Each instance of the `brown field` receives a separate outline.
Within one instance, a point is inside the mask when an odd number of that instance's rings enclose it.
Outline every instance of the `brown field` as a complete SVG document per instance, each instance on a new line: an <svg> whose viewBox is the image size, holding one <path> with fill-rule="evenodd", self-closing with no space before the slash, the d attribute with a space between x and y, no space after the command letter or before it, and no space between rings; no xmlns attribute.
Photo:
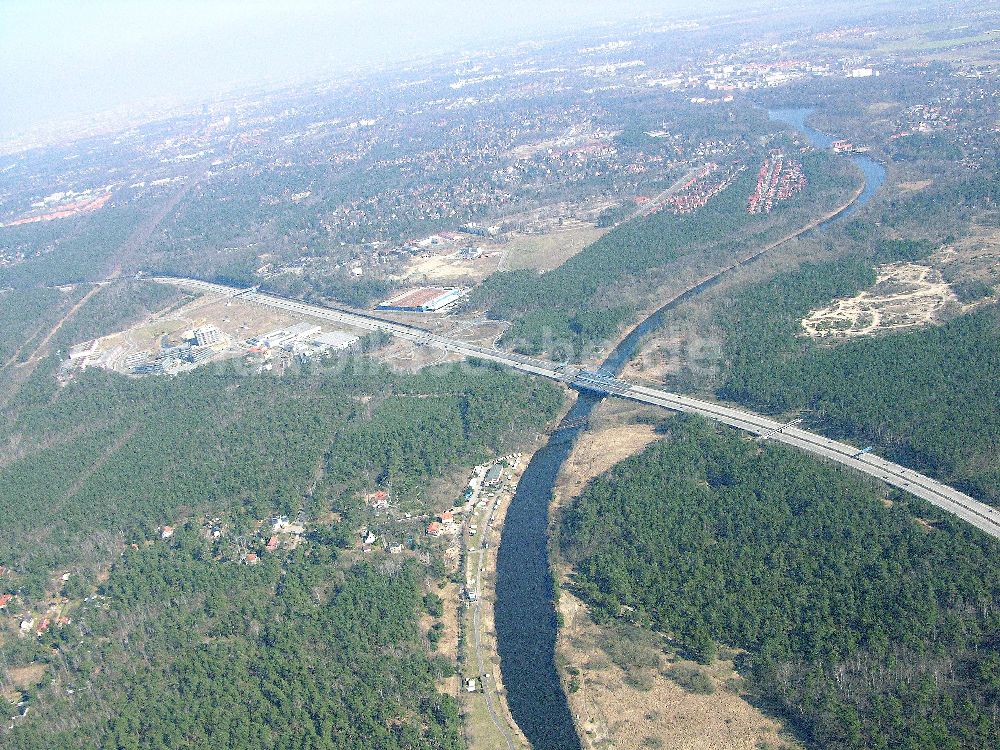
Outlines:
<svg viewBox="0 0 1000 750"><path fill-rule="evenodd" d="M982 279L996 286L1000 285L1000 228L978 224L973 225L971 234L952 245L943 248L930 260L947 272L949 278L962 279Z"/></svg>
<svg viewBox="0 0 1000 750"><path fill-rule="evenodd" d="M641 451L659 438L652 425L642 424L622 424L593 431L589 430L580 434L572 452L564 464L557 482L557 492L560 497L569 498L577 496L591 479L603 473L619 462Z"/></svg>
<svg viewBox="0 0 1000 750"><path fill-rule="evenodd" d="M560 594L559 609L565 625L559 630L558 659L567 682L575 670L577 689L569 693L570 704L585 748L589 750L647 750L652 747L668 750L757 750L762 747L797 749L802 746L786 732L780 723L751 705L741 693L742 680L733 671L731 660L719 660L707 668L672 658L651 648L646 655L650 666L626 670L614 663L601 646L609 636L588 617L585 604L564 589ZM695 693L682 688L663 673L665 669L679 666L702 672L714 691L710 694Z"/></svg>
<svg viewBox="0 0 1000 750"><path fill-rule="evenodd" d="M898 107L898 103L894 102L883 101L881 102L874 102L866 107L867 112L871 115L878 115Z"/></svg>
<svg viewBox="0 0 1000 750"><path fill-rule="evenodd" d="M917 180L899 183L897 187L902 192L915 192L929 187L935 181L932 179L925 179L923 180Z"/></svg>
<svg viewBox="0 0 1000 750"><path fill-rule="evenodd" d="M657 383L663 382L668 375L679 369L680 361L669 354L685 344L685 337L677 335L666 335L654 333L647 340L643 342L641 348L626 365L621 374L624 379Z"/></svg>
<svg viewBox="0 0 1000 750"><path fill-rule="evenodd" d="M443 599L443 614L441 621L444 626L444 630L434 653L442 655L453 661L457 661L458 655L458 640L459 636L458 617L459 600L458 587L454 582L449 581L442 587L431 590ZM458 693L460 686L460 677L457 673L451 677L440 678L437 685L439 691L453 696ZM431 616L424 614L421 618L421 629L426 632L436 621Z"/></svg>
<svg viewBox="0 0 1000 750"><path fill-rule="evenodd" d="M42 682L45 676L46 666L38 661L26 666L6 668L5 680L0 680L0 698L6 699L12 706L21 699L21 691L30 689Z"/></svg>
<svg viewBox="0 0 1000 750"><path fill-rule="evenodd" d="M962 306L945 279L961 280L978 278L995 285L999 282L1000 230L975 224L972 233L952 245L943 246L927 259L926 264L896 263L879 267L876 285L851 298L835 300L825 307L811 312L802 322L804 334L814 337L846 338L873 334L885 331L920 327L940 323L954 313L967 311L991 298Z"/></svg>
<svg viewBox="0 0 1000 750"><path fill-rule="evenodd" d="M595 228L592 224L568 218L561 228L544 234L525 234L514 232L505 235L501 238L476 238L475 246L482 247L486 254L477 259L461 259L456 251L435 255L414 257L400 277L410 283L460 285L472 286L479 283L494 271L523 269L550 270L558 266L605 234L609 230Z"/></svg>
<svg viewBox="0 0 1000 750"><path fill-rule="evenodd" d="M721 359L723 334L713 311L714 303L746 283L758 283L774 273L796 267L800 263L832 260L842 254L835 248L826 251L813 241L799 238L790 242L751 266L738 269L712 289L672 311L668 324L644 338L639 350L623 371L622 378L658 383L683 369L691 382L688 387L708 392L714 389ZM941 248L919 265L935 269L922 280L917 278L910 291L918 292L922 287L928 296L916 295L917 305L908 310L905 305L896 323L903 323L912 312L914 325L934 324L955 314L998 299L998 293L969 305L947 300L953 296L949 287L960 280L981 279L1000 291L1000 229L984 222L972 224L970 233L953 244ZM870 319L858 318L858 329L870 329ZM915 189L926 181L897 182ZM853 329L850 316L840 324ZM890 321L895 315L891 304L887 310Z"/></svg>
<svg viewBox="0 0 1000 750"><path fill-rule="evenodd" d="M431 283L438 282L452 285L459 284L472 285L481 281L497 268L498 256L493 256L467 260L451 255L434 256L414 258L401 277L411 283Z"/></svg>
<svg viewBox="0 0 1000 750"><path fill-rule="evenodd" d="M44 676L46 667L43 663L36 662L26 666L10 668L7 669L7 676L8 680L12 686L18 689L24 689L32 687L38 684Z"/></svg>

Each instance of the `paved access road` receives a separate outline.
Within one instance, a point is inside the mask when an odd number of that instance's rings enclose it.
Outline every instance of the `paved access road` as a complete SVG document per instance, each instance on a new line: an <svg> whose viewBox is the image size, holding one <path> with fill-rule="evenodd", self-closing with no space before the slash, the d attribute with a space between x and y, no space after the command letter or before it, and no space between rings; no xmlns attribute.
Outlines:
<svg viewBox="0 0 1000 750"><path fill-rule="evenodd" d="M243 290L192 279L158 277L150 280L196 290L221 294L299 314L370 330L380 330L418 344L499 363L524 372L643 403L659 406L675 411L700 414L705 417L760 436L778 441L857 470L910 493L964 520L996 538L1000 538L1000 511L980 502L953 488L914 471L847 444L748 411L611 378L606 378L572 368L496 349L484 348L362 313L310 304L253 290Z"/></svg>

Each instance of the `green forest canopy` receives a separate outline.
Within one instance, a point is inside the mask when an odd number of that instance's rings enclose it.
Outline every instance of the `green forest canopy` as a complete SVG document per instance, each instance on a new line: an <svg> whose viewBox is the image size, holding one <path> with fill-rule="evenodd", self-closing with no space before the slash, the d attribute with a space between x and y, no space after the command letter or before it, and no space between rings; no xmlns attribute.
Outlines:
<svg viewBox="0 0 1000 750"><path fill-rule="evenodd" d="M182 377L131 379L90 369L61 389L48 368L40 368L9 403L10 420L0 425L0 445L17 438L21 454L0 469L0 511L5 519L0 529L0 562L20 572L40 574L76 559L91 544L107 546L115 537L144 538L185 511L235 512L261 518L273 512L317 511L366 488L392 480L397 495L417 494L425 480L511 443L527 428L538 429L554 415L562 399L557 386L488 366L448 366L400 376L362 357L327 371L288 373L284 377L248 376L227 368L203 368ZM319 467L324 480L306 497Z"/></svg>
<svg viewBox="0 0 1000 750"><path fill-rule="evenodd" d="M280 562L273 556L255 567L213 560L210 542L191 528L181 529L169 543L159 542L126 552L100 590L101 596L74 611L74 624L54 628L31 656L50 667L52 688L29 692L30 711L0 742L8 750L207 750L211 748L313 750L457 750L463 746L457 702L436 690L435 680L454 669L447 661L429 659L417 623L421 611L420 568L410 561L391 570L364 563L346 567L338 559L337 549L315 538Z"/></svg>
<svg viewBox="0 0 1000 750"><path fill-rule="evenodd" d="M669 420L666 438L596 479L564 512L560 528L562 552L575 567L575 584L600 618L624 616L672 634L695 655L709 661L718 642L749 651L742 667L762 697L779 705L819 748L996 748L1000 735L1000 545L986 534L894 490L887 505L882 487L779 445L749 441L693 417ZM914 522L913 513L933 519L933 529Z"/></svg>
<svg viewBox="0 0 1000 750"><path fill-rule="evenodd" d="M724 332L723 371L717 395L772 412L807 411L817 424L834 434L883 446L893 458L992 502L1000 502L1000 469L994 459L1000 440L1000 312L996 305L986 306L939 326L850 340L832 346L801 335L800 320L810 311L838 297L850 296L875 283L875 263L917 258L929 251L928 243L884 243L874 258L850 257L780 273L768 281L746 287L717 306L716 319Z"/></svg>

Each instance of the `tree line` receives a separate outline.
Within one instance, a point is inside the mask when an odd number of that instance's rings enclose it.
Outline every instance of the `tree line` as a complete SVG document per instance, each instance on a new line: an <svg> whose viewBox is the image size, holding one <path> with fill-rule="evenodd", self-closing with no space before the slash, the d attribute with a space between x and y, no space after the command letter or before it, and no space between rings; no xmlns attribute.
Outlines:
<svg viewBox="0 0 1000 750"><path fill-rule="evenodd" d="M565 510L560 523L560 550L574 566L574 583L600 619L623 618L673 634L685 650L704 661L713 660L718 643L746 650L738 665L759 696L780 707L817 748L994 748L1000 741L1000 547L994 539L918 500L778 445L750 441L693 417L668 421L665 439L599 477Z"/></svg>

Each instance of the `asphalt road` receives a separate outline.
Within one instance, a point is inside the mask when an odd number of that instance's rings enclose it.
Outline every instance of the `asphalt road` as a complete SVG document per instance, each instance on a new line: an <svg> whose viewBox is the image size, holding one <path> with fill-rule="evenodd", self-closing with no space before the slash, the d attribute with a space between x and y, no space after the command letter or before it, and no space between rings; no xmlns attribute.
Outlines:
<svg viewBox="0 0 1000 750"><path fill-rule="evenodd" d="M910 493L964 520L996 538L1000 538L1000 512L949 486L871 453L861 453L858 448L748 411L615 379L609 386L608 394L681 412L694 413L751 433L784 443L864 473ZM504 364L520 371L571 384L579 377L580 371L574 368L561 368L552 363L499 350L481 347L382 319L375 316L310 304L273 295L241 290L197 280L162 277L151 280L192 289L223 294L299 314L370 330L381 330L421 345Z"/></svg>

